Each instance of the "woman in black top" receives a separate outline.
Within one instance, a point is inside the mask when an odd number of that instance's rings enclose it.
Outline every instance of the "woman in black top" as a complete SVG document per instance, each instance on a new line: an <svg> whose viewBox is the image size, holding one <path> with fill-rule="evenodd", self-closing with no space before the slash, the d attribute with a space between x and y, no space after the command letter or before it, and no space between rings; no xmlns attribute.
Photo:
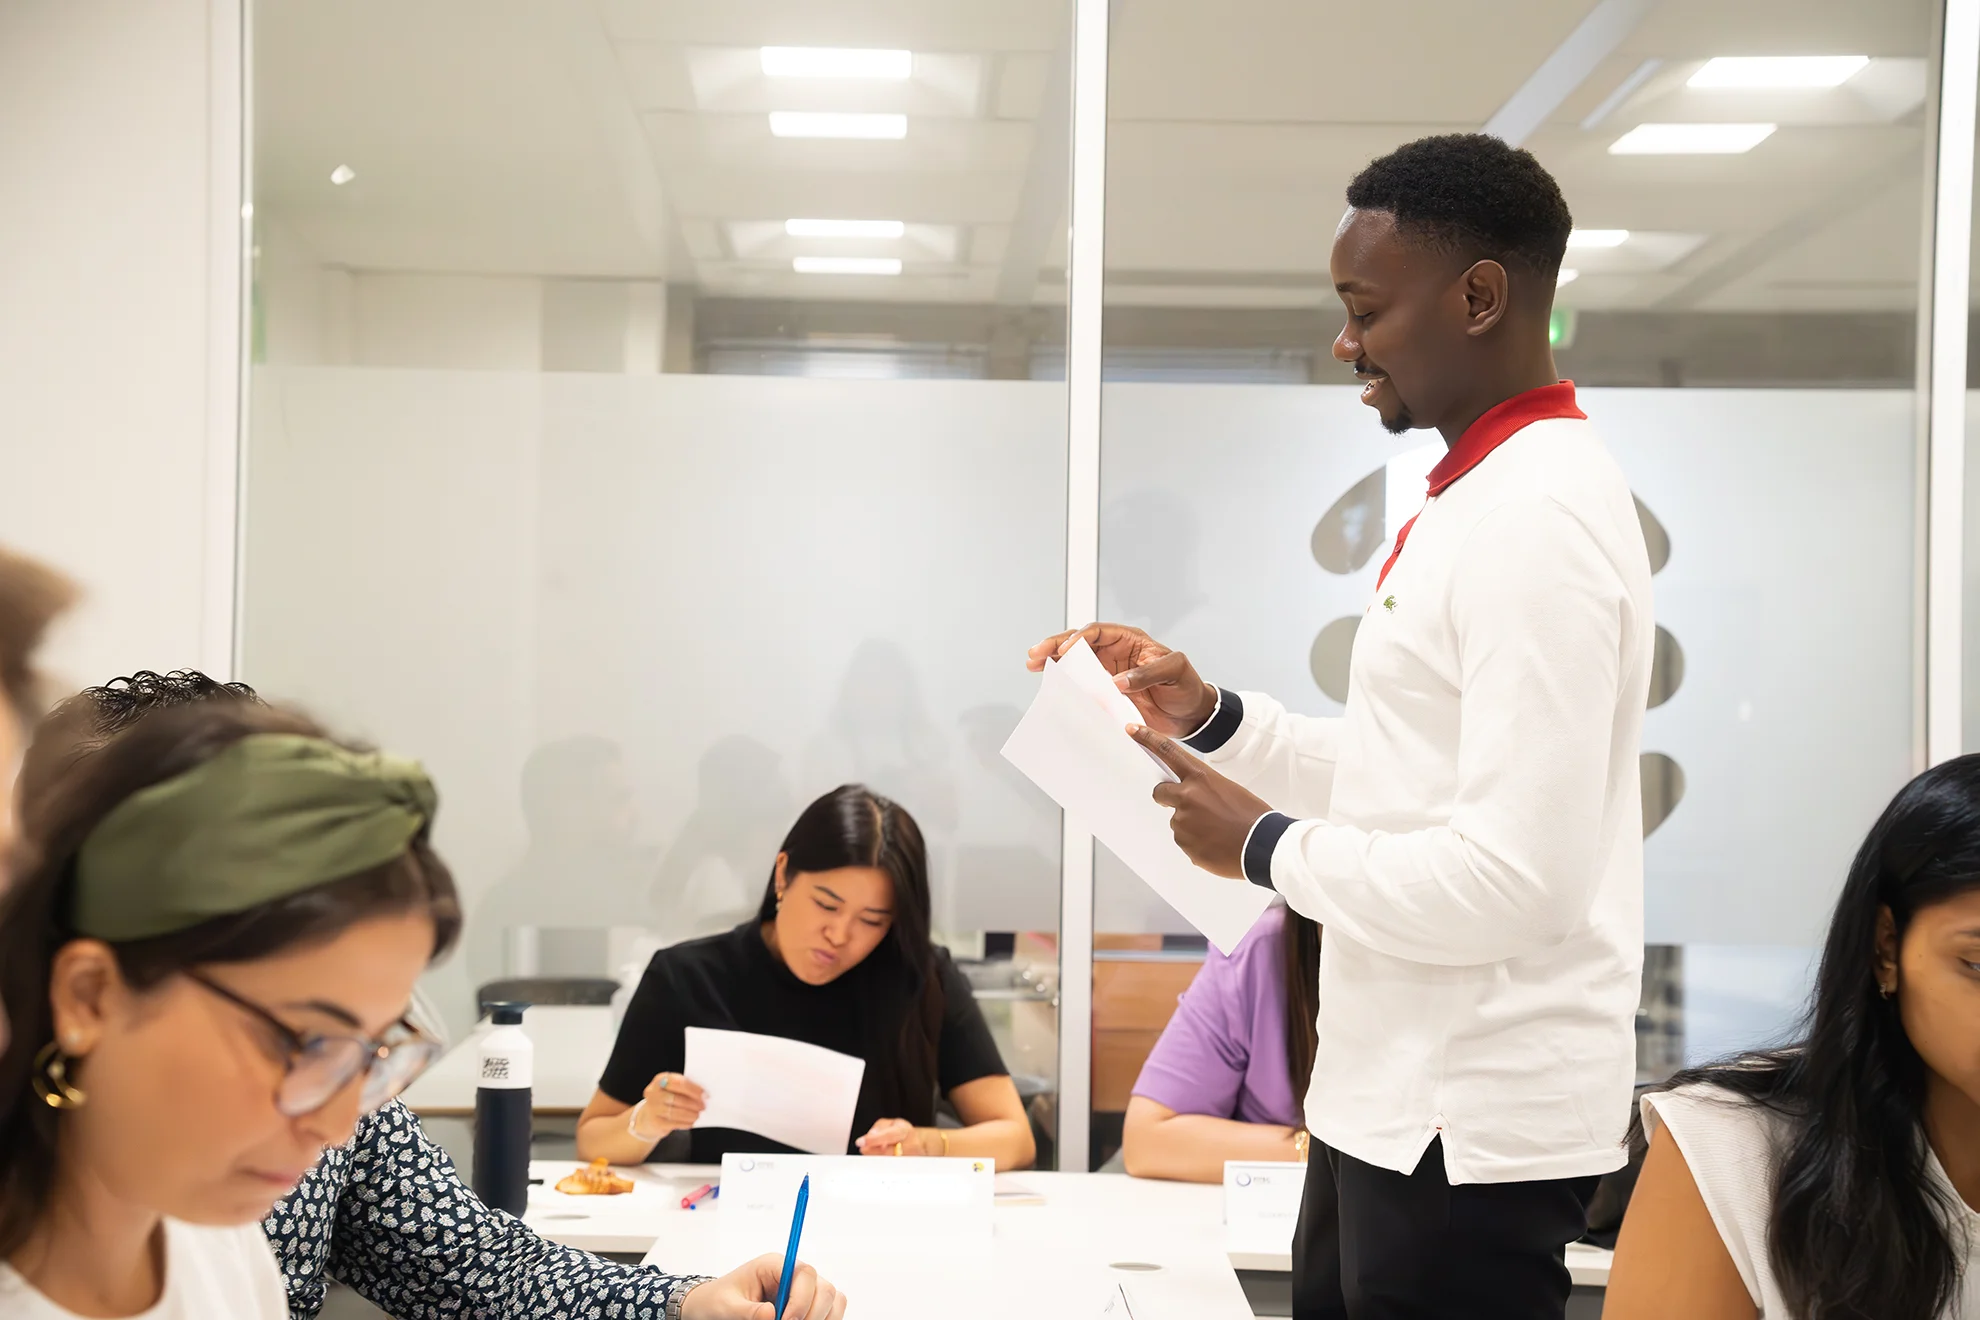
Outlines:
<svg viewBox="0 0 1980 1320"><path fill-rule="evenodd" d="M846 785L811 803L783 842L756 918L722 935L685 942L655 954L632 999L599 1087L578 1122L579 1155L628 1165L646 1160L662 1137L690 1128L689 1161L714 1164L727 1152L778 1152L789 1148L749 1132L694 1127L703 1106L701 1088L682 1074L687 1026L775 1035L817 1045L866 1060L848 1154L990 1157L1003 1169L1027 1167L1036 1153L1024 1109L970 989L946 951L931 944L926 856L919 828L904 809L858 785ZM934 1126L938 1093L947 1098L963 1125L954 1130Z"/></svg>

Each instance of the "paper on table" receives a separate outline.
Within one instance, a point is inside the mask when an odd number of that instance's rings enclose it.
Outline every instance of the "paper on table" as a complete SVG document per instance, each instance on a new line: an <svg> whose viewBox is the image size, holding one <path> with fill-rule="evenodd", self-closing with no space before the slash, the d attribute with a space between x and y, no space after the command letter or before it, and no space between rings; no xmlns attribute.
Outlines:
<svg viewBox="0 0 1980 1320"><path fill-rule="evenodd" d="M760 1034L687 1027L683 1074L701 1086L708 1096L697 1126L747 1131L811 1154L844 1155L848 1149L865 1061L804 1042Z"/></svg>
<svg viewBox="0 0 1980 1320"><path fill-rule="evenodd" d="M1140 720L1127 698L1116 687L1083 639L1059 661L1048 662L1037 696L1003 748L1003 755L1124 862L1221 951L1229 955L1273 899L1269 891L1243 881L1214 876L1194 866L1173 840L1169 810L1152 801L1155 785L1173 777L1125 732L1124 725Z"/></svg>

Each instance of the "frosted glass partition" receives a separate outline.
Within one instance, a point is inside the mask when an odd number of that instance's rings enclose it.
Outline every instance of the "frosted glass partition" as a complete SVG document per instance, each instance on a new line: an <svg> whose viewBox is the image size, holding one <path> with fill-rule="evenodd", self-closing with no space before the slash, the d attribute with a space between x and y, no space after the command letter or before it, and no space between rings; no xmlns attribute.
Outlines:
<svg viewBox="0 0 1980 1320"><path fill-rule="evenodd" d="M1816 945L1848 859L1872 819L1909 773L1911 734L1912 395L1901 391L1744 391L1588 389L1582 395L1668 550L1655 580L1657 621L1668 635L1663 702L1647 715L1644 752L1663 758L1668 813L1646 842L1646 940L1653 944ZM1349 387L1121 384L1107 386L1103 457L1102 614L1145 626L1226 686L1265 689L1305 714L1336 714L1342 706L1324 690L1329 629L1353 629L1399 523L1421 504L1421 473L1441 446L1421 433L1390 438ZM1097 931L1185 933L1182 920L1103 853L1096 897Z"/></svg>
<svg viewBox="0 0 1980 1320"><path fill-rule="evenodd" d="M444 794L437 839L469 895L468 947L433 979L455 1025L471 1020L473 987L517 970L608 972L643 939L668 941L729 926L756 908L783 832L805 801L843 781L861 780L905 803L929 836L937 931L978 956L983 932L1055 932L1057 924L1060 813L996 754L1031 691L1021 651L1058 624L1063 608L1066 447L1063 386L1025 382L880 382L263 367L254 376L243 676L266 691L305 702L339 726L427 758ZM1015 1042L1014 1072L1050 1076L1050 1006L1035 1037Z"/></svg>

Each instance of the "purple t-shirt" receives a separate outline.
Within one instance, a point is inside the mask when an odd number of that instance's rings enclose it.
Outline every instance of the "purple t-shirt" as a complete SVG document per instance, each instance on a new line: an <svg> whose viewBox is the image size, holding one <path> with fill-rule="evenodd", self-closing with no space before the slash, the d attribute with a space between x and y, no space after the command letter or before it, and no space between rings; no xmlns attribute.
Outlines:
<svg viewBox="0 0 1980 1320"><path fill-rule="evenodd" d="M1253 1123L1293 1126L1301 1122L1301 1105L1293 1093L1286 1052L1286 1008L1281 937L1286 917L1285 908L1276 904L1267 910L1228 958L1211 946L1201 969L1179 1000L1177 1009L1145 1063L1132 1091L1177 1112L1209 1115Z"/></svg>

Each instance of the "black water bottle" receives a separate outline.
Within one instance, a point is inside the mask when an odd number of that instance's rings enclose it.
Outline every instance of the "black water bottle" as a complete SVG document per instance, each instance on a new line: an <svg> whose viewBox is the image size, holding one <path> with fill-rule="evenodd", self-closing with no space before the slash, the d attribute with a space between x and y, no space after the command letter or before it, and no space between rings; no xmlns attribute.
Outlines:
<svg viewBox="0 0 1980 1320"><path fill-rule="evenodd" d="M526 1209L532 1121L531 1093L533 1046L521 1025L526 1004L503 1003L490 1005L492 1028L481 1040L475 1116L473 1190L487 1205L521 1216Z"/></svg>

